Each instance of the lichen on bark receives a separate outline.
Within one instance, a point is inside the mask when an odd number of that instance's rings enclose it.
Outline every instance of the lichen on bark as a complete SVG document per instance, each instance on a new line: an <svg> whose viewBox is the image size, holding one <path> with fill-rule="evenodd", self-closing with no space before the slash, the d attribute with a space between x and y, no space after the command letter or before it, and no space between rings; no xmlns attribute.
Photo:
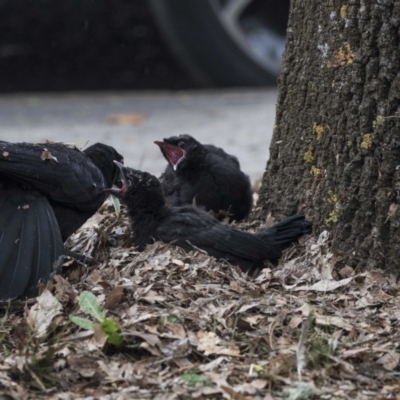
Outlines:
<svg viewBox="0 0 400 400"><path fill-rule="evenodd" d="M280 79L275 128L270 150L270 156L263 179L259 202L264 217L271 212L276 218L302 211L313 221L316 235L324 229L330 230L333 247L346 252L349 265L362 267L369 266L399 270L400 246L400 185L400 0L307 1L303 0L292 0L283 69Z"/></svg>

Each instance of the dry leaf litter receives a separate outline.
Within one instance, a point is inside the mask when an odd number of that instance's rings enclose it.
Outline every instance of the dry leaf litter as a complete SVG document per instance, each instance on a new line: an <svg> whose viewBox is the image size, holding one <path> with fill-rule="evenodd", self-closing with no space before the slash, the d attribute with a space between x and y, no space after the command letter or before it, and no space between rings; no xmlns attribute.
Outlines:
<svg viewBox="0 0 400 400"><path fill-rule="evenodd" d="M36 299L0 307L0 399L19 399L235 399L391 399L400 396L399 342L400 301L396 278L378 271L358 273L344 263L341 255L332 253L327 246L328 235L325 231L317 238L308 237L303 245L288 249L277 267L270 265L253 277L248 276L235 267L216 261L198 250L187 254L177 247L157 242L140 254L132 246L129 224L123 210L117 218L110 201L69 240L69 249L95 257L94 265L84 266L71 259L65 260L62 276L54 276ZM97 324L91 329L82 329L68 319L71 314L87 317L78 307L79 295L85 291L93 293L107 317L119 324L124 342L122 346L111 345ZM241 229L252 230L258 228L257 223L240 224Z"/></svg>

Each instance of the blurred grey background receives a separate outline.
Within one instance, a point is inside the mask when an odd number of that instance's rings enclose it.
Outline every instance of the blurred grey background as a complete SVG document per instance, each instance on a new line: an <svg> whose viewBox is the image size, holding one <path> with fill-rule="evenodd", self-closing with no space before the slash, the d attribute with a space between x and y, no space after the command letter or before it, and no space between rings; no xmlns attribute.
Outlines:
<svg viewBox="0 0 400 400"><path fill-rule="evenodd" d="M166 162L152 141L179 134L191 134L203 143L213 143L238 157L244 170L254 182L261 177L268 157L268 149L274 121L276 93L276 79L279 74L290 0L0 0L0 136L1 140L40 142L47 140L70 142L82 147L101 141L112 145L124 154L127 165L144 169L157 175L165 168Z"/></svg>
<svg viewBox="0 0 400 400"><path fill-rule="evenodd" d="M184 89L202 87L238 87L274 85L279 73L290 0L69 0L0 0L0 92L27 91L106 90L157 89Z"/></svg>

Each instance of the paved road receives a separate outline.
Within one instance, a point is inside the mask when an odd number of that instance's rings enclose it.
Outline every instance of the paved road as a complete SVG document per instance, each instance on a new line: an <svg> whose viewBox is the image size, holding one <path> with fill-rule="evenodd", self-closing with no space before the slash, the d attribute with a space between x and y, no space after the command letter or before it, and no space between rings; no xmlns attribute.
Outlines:
<svg viewBox="0 0 400 400"><path fill-rule="evenodd" d="M153 141L174 135L188 133L204 143L210 143L222 147L228 152L238 157L245 172L250 175L253 182L262 176L268 156L274 118L277 90L236 90L234 91L206 91L167 93L81 93L41 95L0 95L0 139L8 141L24 141L39 142L47 140L74 143L80 147L100 141L112 145L124 155L126 165L146 170L157 175L161 173L167 164ZM109 117L118 114L132 114L145 117L141 122L134 124L110 123Z"/></svg>

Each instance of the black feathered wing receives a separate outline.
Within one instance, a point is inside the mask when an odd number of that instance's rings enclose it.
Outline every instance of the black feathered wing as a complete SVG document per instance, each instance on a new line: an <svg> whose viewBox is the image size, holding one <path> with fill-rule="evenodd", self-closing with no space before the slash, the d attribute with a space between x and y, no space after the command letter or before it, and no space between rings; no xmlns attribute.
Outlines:
<svg viewBox="0 0 400 400"><path fill-rule="evenodd" d="M31 297L37 294L37 286L40 279L47 280L53 271L54 264L58 261L64 250L61 234L53 211L46 197L34 192L28 192L14 185L5 189L4 184L0 191L0 300L6 300L18 297Z"/></svg>
<svg viewBox="0 0 400 400"><path fill-rule="evenodd" d="M194 246L206 251L209 254L219 259L225 259L236 264L245 264L252 263L266 259L278 259L281 255L281 251L279 247L272 246L252 234L241 231L220 223L208 214L189 206L173 208L169 214L160 222L156 230L157 238L167 243L175 241L176 244L189 251Z"/></svg>
<svg viewBox="0 0 400 400"><path fill-rule="evenodd" d="M59 202L66 206L77 208L83 211L93 211L93 199L99 199L99 206L105 199L106 195L102 190L107 186L101 172L92 162L88 156L76 148L60 143L49 143L41 144L0 142L0 174L16 181L28 184L46 194L52 201Z"/></svg>

